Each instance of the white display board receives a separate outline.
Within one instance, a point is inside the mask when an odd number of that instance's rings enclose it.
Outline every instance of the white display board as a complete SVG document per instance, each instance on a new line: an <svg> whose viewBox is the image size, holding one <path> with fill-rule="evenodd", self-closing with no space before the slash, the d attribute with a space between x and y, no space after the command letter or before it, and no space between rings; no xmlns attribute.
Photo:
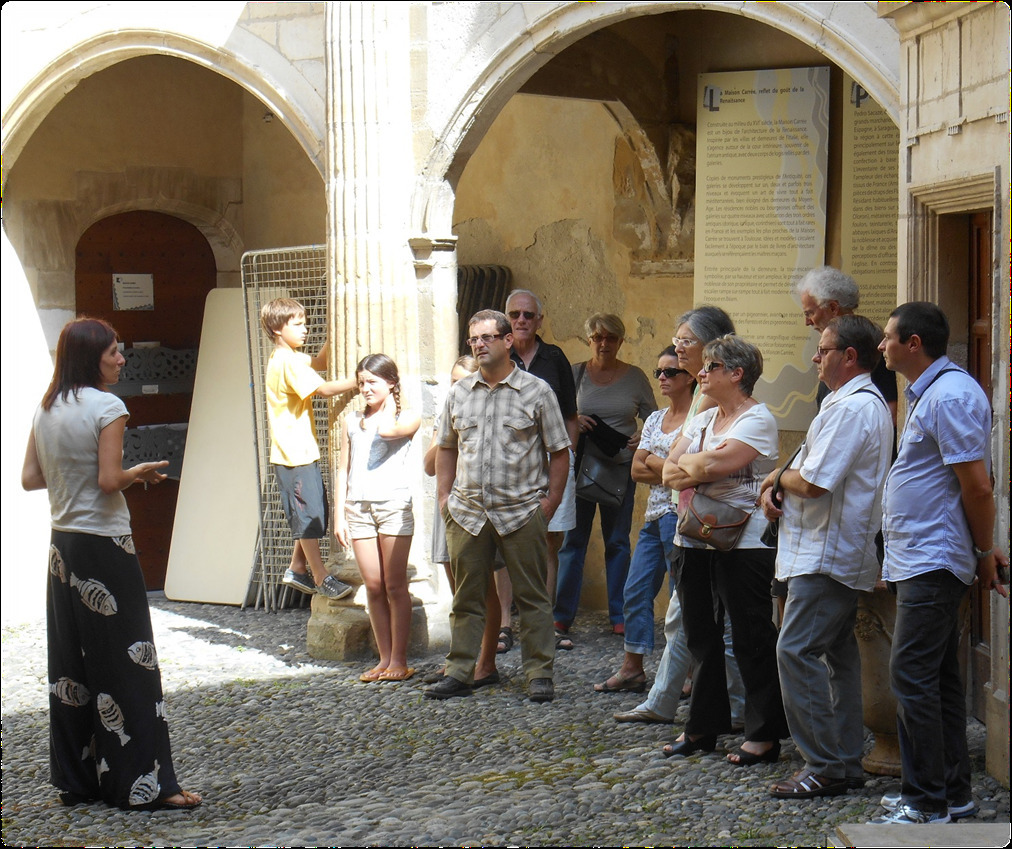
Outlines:
<svg viewBox="0 0 1012 849"><path fill-rule="evenodd" d="M199 349L190 418L164 590L166 596L173 600L243 605L251 580L259 521L259 499L242 290L236 289L213 289L207 297Z"/></svg>

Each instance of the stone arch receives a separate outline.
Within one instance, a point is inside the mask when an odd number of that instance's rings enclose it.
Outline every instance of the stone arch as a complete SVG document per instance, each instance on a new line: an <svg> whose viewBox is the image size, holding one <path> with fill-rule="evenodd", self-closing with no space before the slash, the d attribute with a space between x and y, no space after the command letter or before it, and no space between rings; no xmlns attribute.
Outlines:
<svg viewBox="0 0 1012 849"><path fill-rule="evenodd" d="M486 62L484 72L476 76L436 136L439 140L424 167L412 205L412 230L439 239L450 235L455 185L465 163L503 106L534 73L565 48L591 32L632 17L686 10L708 10L747 17L786 33L827 56L866 88L873 98L898 122L899 112L899 42L893 22L879 18L870 3L832 4L827 17L798 4L775 3L728 5L716 2L632 2L612 5L572 3L548 9L517 32L509 43Z"/></svg>
<svg viewBox="0 0 1012 849"><path fill-rule="evenodd" d="M82 80L97 72L127 59L152 54L183 59L212 71L232 81L258 98L290 131L323 177L325 166L325 110L322 96L288 59L261 40L237 27L229 38L232 49L227 51L184 35L160 30L125 30L94 35L64 52L21 90L4 116L1 147L3 159L2 182L6 184L7 175L34 132L57 103Z"/></svg>

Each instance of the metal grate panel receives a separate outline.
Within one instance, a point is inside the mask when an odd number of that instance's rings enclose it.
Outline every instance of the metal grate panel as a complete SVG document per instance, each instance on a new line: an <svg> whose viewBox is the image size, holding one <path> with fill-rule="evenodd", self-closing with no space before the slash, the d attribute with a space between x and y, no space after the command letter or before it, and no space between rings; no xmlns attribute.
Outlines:
<svg viewBox="0 0 1012 849"><path fill-rule="evenodd" d="M315 352L325 343L327 335L327 299L325 246L315 245L245 253L242 258L241 272L248 344L260 498L260 532L255 565L247 598L254 606L272 610L307 604L310 596L281 585L281 579L291 560L293 543L290 529L284 515L277 486L269 461L270 441L266 411L264 378L268 360L275 347L260 326L260 311L263 305L278 297L288 297L299 301L306 309L308 332L305 350ZM313 396L317 436L321 453L320 465L329 489L328 468L327 399ZM321 540L321 553L325 563L330 555L330 533Z"/></svg>

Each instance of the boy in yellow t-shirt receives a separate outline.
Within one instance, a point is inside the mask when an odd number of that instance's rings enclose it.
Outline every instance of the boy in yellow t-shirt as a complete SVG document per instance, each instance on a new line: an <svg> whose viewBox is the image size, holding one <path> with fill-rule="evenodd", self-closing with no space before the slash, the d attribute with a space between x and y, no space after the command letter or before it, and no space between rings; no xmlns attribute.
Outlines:
<svg viewBox="0 0 1012 849"><path fill-rule="evenodd" d="M320 453L316 438L312 402L312 395L328 397L357 389L356 379L348 377L326 382L316 371L327 366L327 343L314 358L299 351L307 337L306 314L304 307L294 299L278 298L265 305L261 311L261 324L276 346L266 368L266 401L271 440L270 458L279 487L283 507L293 534L294 545L291 563L281 582L305 593L317 592L329 598L341 598L352 592L353 588L327 573L322 560L319 541L326 533L329 508L319 464Z"/></svg>

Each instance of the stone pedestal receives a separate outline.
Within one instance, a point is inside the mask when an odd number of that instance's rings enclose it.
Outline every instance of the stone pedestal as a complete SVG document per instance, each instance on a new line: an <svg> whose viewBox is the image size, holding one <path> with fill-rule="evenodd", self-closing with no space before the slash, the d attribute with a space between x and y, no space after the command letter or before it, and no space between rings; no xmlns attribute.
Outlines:
<svg viewBox="0 0 1012 849"><path fill-rule="evenodd" d="M307 650L311 657L327 660L356 661L373 661L378 654L366 607L357 601L360 597L364 600L361 577L355 565L345 563L336 573L338 578L356 588L354 593L341 600L333 600L317 594L311 599L311 614L307 627ZM428 624L425 609L421 601L412 594L412 615L408 646L408 657L423 655L428 651Z"/></svg>
<svg viewBox="0 0 1012 849"><path fill-rule="evenodd" d="M897 706L890 685L889 664L895 620L895 597L884 588L868 593L860 593L855 631L858 641L862 667L862 690L864 723L874 734L874 748L862 761L864 769L873 774L900 776L901 768L896 722Z"/></svg>

